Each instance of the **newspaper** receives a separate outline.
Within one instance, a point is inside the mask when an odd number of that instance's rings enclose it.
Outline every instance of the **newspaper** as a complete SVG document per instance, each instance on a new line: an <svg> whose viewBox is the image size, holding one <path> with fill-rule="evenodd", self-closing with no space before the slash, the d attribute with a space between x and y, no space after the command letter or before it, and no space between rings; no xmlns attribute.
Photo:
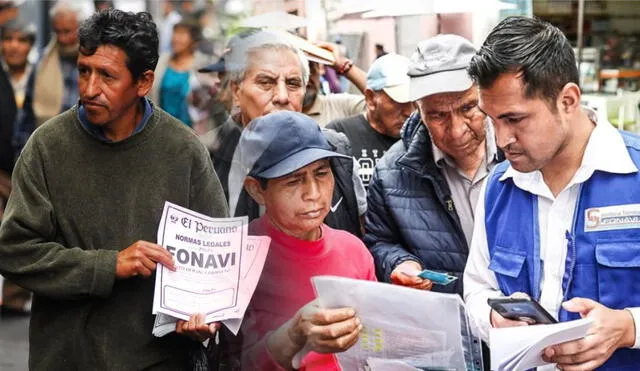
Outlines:
<svg viewBox="0 0 640 371"><path fill-rule="evenodd" d="M467 352L462 334L467 333L469 329L460 330L468 325L461 322L460 318L466 318L462 301L458 295L429 292L389 284L331 276L319 276L311 278L321 306L329 308L353 307L364 326L357 343L345 352L335 354L343 370L367 370L369 362L378 365L384 360L400 361L405 365L420 369L471 370L481 370L482 360L477 342L478 351ZM299 359L304 355L299 355L295 358Z"/></svg>
<svg viewBox="0 0 640 371"><path fill-rule="evenodd" d="M247 237L247 217L233 218L212 218L173 204L166 202L158 231L158 244L163 246L174 256L176 271L172 272L160 264L157 269L153 307L153 312L156 316L153 332L155 336L162 336L174 330L177 319L188 320L192 313L205 313L205 323L221 321L236 335L245 312L259 279L268 251L270 237Z"/></svg>

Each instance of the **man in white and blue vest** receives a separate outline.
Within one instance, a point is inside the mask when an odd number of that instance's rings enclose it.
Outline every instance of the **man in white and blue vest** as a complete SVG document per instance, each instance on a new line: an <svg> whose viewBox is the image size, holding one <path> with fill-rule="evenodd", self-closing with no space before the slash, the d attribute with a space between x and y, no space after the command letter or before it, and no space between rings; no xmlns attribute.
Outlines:
<svg viewBox="0 0 640 371"><path fill-rule="evenodd" d="M525 323L505 319L487 305L487 298L528 294L562 322L590 316L594 321L586 337L544 349L543 358L564 370L637 370L640 363L640 342L635 330L640 317L640 193L640 137L617 130L608 122L580 105L579 75L571 45L559 29L538 19L511 16L496 26L470 64L469 74L480 86L480 107L494 122L497 144L504 152L508 160L497 166L489 177L476 208L475 225L464 280L464 295L475 329L482 338L487 339L489 328L525 325Z"/></svg>

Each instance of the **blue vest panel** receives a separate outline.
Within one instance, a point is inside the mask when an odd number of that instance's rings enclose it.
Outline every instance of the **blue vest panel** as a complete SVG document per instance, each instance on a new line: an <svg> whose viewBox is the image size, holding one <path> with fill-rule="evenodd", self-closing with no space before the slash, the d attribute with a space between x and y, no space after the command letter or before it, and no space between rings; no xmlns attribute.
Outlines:
<svg viewBox="0 0 640 371"><path fill-rule="evenodd" d="M631 209L640 210L640 172L629 174L613 174L597 171L582 185L571 230L566 232L567 256L565 272L562 283L565 301L575 297L590 298L612 309L621 309L640 306L640 212L624 213ZM540 283L544 268L540 253L537 196L516 187L512 179L499 180L509 166L507 161L497 167L488 181L485 202L485 219L490 261L489 269L495 273L501 291L507 296L518 291L527 293L538 301L540 297ZM640 350L620 349L614 354L600 370L640 370ZM621 132L633 162L640 168L640 138L629 133ZM560 322L579 318L579 314L566 312L562 308L559 315ZM628 205L627 207L611 210L603 207Z"/></svg>

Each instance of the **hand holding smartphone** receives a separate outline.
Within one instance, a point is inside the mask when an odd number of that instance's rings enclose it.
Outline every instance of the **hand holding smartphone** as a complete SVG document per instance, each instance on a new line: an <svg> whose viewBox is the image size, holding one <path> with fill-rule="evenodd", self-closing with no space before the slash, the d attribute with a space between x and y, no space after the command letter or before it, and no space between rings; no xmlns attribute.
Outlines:
<svg viewBox="0 0 640 371"><path fill-rule="evenodd" d="M417 274L418 277L432 281L434 284L443 285L447 285L457 280L457 277L450 275L446 273L437 272L426 269Z"/></svg>
<svg viewBox="0 0 640 371"><path fill-rule="evenodd" d="M530 298L508 298L489 298L488 303L492 309L505 318L516 321L522 321L531 323L532 321L536 324L548 324L557 323L557 320L552 316L537 302Z"/></svg>

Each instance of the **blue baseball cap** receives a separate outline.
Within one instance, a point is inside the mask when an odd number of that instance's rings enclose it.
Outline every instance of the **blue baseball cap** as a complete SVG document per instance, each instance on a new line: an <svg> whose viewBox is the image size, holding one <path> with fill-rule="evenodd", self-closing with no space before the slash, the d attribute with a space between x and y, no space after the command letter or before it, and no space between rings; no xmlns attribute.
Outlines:
<svg viewBox="0 0 640 371"><path fill-rule="evenodd" d="M251 176L269 179L281 177L296 171L320 159L334 157L351 158L335 152L323 134L318 124L306 114L290 111L278 111L255 119L244 129L237 148L241 153L241 163L247 173Z"/></svg>
<svg viewBox="0 0 640 371"><path fill-rule="evenodd" d="M410 101L409 90L410 79L408 75L409 65L409 59L401 55L389 53L376 59L371 66L367 74L367 88L375 91L379 91L383 90L393 100L398 103L405 103Z"/></svg>

